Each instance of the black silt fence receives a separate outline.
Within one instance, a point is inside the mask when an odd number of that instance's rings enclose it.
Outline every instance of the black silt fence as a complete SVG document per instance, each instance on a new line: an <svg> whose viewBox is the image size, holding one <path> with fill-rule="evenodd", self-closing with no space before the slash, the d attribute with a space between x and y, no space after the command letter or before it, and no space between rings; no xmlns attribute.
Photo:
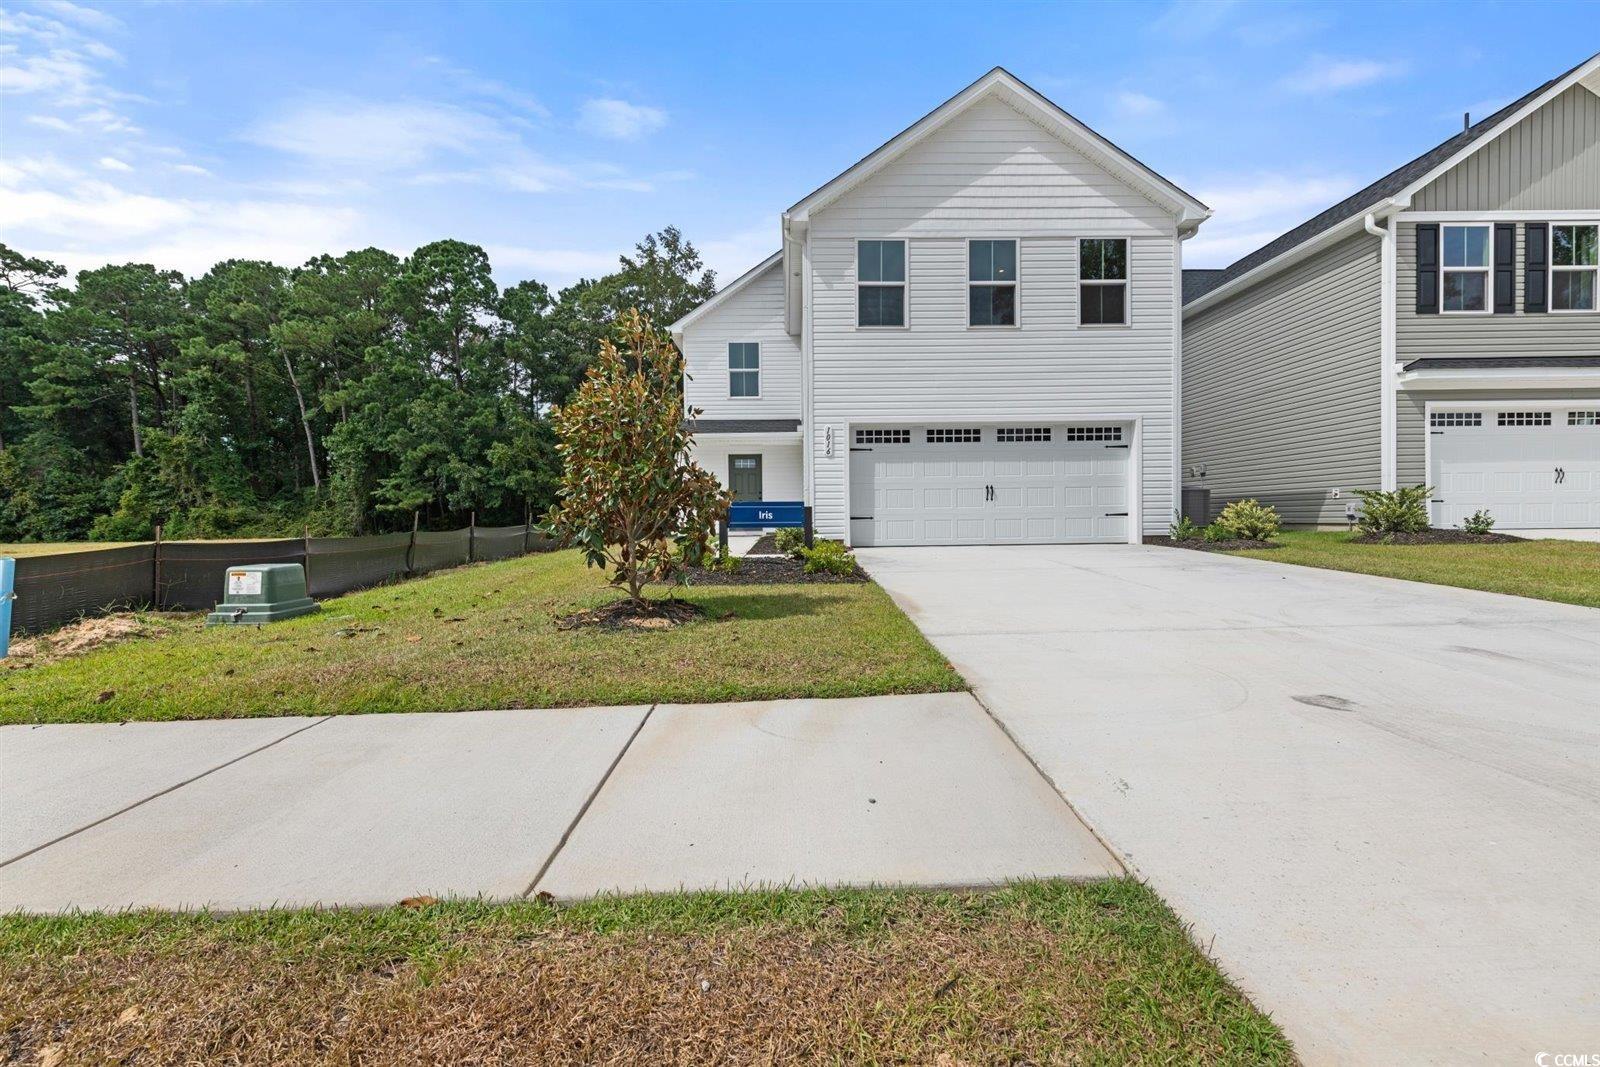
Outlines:
<svg viewBox="0 0 1600 1067"><path fill-rule="evenodd" d="M227 568L249 563L298 563L305 567L310 596L322 598L472 562L507 559L552 548L554 544L527 525L437 532L423 531L352 538L318 538L199 542L163 542L18 558L12 628L15 633L37 633L88 616L121 609L151 607L163 610L211 610L220 598Z"/></svg>

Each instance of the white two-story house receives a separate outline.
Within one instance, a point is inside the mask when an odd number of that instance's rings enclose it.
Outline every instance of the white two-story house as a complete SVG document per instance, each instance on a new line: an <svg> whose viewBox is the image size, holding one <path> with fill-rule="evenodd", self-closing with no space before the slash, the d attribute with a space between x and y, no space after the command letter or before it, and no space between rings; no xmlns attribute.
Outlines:
<svg viewBox="0 0 1600 1067"><path fill-rule="evenodd" d="M781 249L670 328L689 368L684 402L697 410L696 455L740 498L811 503L818 533L856 546L1130 541L1167 530L1177 506L1182 244L1210 214L1209 209L1002 69L993 70L781 215Z"/></svg>

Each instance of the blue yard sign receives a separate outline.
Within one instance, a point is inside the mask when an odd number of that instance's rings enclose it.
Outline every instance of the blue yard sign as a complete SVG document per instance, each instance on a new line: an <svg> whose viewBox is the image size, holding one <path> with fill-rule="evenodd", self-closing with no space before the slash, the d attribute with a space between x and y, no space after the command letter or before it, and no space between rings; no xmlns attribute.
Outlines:
<svg viewBox="0 0 1600 1067"><path fill-rule="evenodd" d="M15 560L11 558L0 558L0 658L4 658L8 653L15 580Z"/></svg>
<svg viewBox="0 0 1600 1067"><path fill-rule="evenodd" d="M742 501L731 504L728 524L730 528L803 527L805 523L805 507L802 501Z"/></svg>

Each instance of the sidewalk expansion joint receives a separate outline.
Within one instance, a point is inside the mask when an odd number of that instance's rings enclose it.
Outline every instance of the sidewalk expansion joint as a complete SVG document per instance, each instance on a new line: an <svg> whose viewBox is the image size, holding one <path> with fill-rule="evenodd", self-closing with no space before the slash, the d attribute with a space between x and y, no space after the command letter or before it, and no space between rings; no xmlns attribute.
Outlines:
<svg viewBox="0 0 1600 1067"><path fill-rule="evenodd" d="M545 876L592 805L623 759L659 704L652 703L575 815L550 853L521 894L523 898L530 897Z"/></svg>
<svg viewBox="0 0 1600 1067"><path fill-rule="evenodd" d="M120 816L143 805L226 768L328 721L333 716L324 716L288 733L129 804L117 810L18 854L0 861L0 869Z"/></svg>

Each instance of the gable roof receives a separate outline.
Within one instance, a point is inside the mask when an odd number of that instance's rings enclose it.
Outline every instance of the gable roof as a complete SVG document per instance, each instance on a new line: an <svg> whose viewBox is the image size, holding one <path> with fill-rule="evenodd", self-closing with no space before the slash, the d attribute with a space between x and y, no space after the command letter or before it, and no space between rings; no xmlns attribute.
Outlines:
<svg viewBox="0 0 1600 1067"><path fill-rule="evenodd" d="M1313 240L1393 200L1409 201L1410 196L1573 84L1582 82L1600 94L1600 56L1599 52L1381 178L1371 184L1203 280L1197 279L1193 293L1186 277L1183 298L1186 305L1260 270Z"/></svg>
<svg viewBox="0 0 1600 1067"><path fill-rule="evenodd" d="M783 215L786 233L791 223L807 223L811 214L817 212L869 178L979 101L997 98L1085 156L1126 185L1178 217L1180 230L1192 232L1212 213L1206 205L1086 125L1003 68L997 66L856 163L791 206Z"/></svg>
<svg viewBox="0 0 1600 1067"><path fill-rule="evenodd" d="M681 345L681 335L684 329L750 284L780 262L782 255L780 251L773 254L740 276L703 303L669 326L668 331Z"/></svg>

